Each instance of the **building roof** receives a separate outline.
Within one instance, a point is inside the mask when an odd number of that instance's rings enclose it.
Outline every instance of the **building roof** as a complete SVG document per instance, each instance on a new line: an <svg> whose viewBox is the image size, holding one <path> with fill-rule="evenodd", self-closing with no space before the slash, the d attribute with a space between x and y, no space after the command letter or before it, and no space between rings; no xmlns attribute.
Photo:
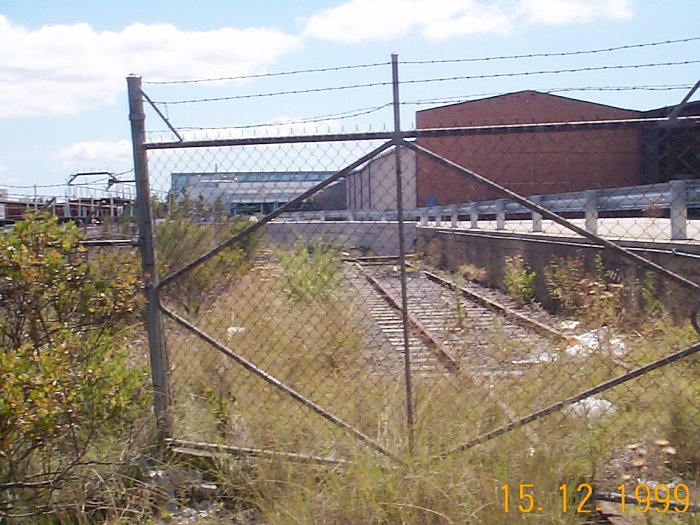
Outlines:
<svg viewBox="0 0 700 525"><path fill-rule="evenodd" d="M530 90L525 90L506 94L421 110L416 113L417 128L433 128L459 126L476 126L533 123L547 123L640 118L641 112Z"/></svg>
<svg viewBox="0 0 700 525"><path fill-rule="evenodd" d="M417 111L417 113L428 112L436 109L451 108L460 106L473 105L488 102L498 102L507 99L518 98L532 96L548 97L554 101L571 102L592 107L598 107L602 109L611 109L621 111L628 111L632 113L638 113L638 111L600 103L581 100L576 98L532 90L523 90L514 92L455 103Z"/></svg>
<svg viewBox="0 0 700 525"><path fill-rule="evenodd" d="M670 115L673 110L678 106L673 105L654 109L643 112L643 116L649 118L666 117ZM690 101L685 104L678 116L700 116L700 101Z"/></svg>

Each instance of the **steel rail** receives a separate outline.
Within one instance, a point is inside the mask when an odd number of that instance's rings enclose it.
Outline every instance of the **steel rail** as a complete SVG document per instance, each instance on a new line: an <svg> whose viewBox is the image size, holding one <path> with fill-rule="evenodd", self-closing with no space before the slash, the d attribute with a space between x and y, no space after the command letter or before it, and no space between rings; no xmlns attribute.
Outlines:
<svg viewBox="0 0 700 525"><path fill-rule="evenodd" d="M279 458L304 463L324 464L331 465L346 466L350 463L348 460L330 457L313 455L256 448L217 444L179 439L167 438L164 443L171 447L175 447L175 452L179 449L191 449L243 457Z"/></svg>
<svg viewBox="0 0 700 525"><path fill-rule="evenodd" d="M374 277L364 270L361 264L356 263L358 269L370 283L395 309L407 315L407 319L421 334L425 338L438 350L438 356L446 360L451 368L455 369L459 369L459 362L448 348L432 334L428 328L413 314L407 308L404 311L403 302L397 298Z"/></svg>
<svg viewBox="0 0 700 525"><path fill-rule="evenodd" d="M565 132L581 130L605 130L654 128L660 126L667 127L690 128L700 125L700 117L680 117L670 123L667 118L618 119L608 120L562 122L548 123L510 124L433 128L426 128L399 132L400 137L404 140L408 139L461 136ZM157 150L189 148L266 145L377 140L393 140L397 134L393 131L376 132L337 133L216 139L154 142L144 144L145 150Z"/></svg>
<svg viewBox="0 0 700 525"><path fill-rule="evenodd" d="M419 270L429 279L453 290L457 289L465 296L483 306L496 310L510 319L527 328L533 329L542 335L553 337L564 340L568 337L558 330L539 321L528 317L503 304L463 287L458 286L453 282L443 278L436 274L425 270Z"/></svg>
<svg viewBox="0 0 700 525"><path fill-rule="evenodd" d="M478 388L486 390L486 397L494 397L493 393L478 376L459 366L459 362L445 346L445 345L432 335L431 331L415 316L409 312L409 319L414 326L437 348L440 353L439 355L454 363L453 373L460 374ZM395 308L401 310L401 303L373 277L366 272L359 263L355 263L360 271L385 299ZM496 396L495 401L499 408L505 415L511 421L516 419L516 413L504 402ZM524 426L523 431L532 444L539 442L538 436L530 429Z"/></svg>

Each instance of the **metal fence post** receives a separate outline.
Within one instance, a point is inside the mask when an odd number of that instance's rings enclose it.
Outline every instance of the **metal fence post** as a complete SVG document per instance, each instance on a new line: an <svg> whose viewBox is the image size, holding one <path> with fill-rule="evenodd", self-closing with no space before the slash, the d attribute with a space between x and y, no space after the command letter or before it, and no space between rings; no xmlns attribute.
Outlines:
<svg viewBox="0 0 700 525"><path fill-rule="evenodd" d="M137 193L136 201L139 229L139 243L147 303L146 312L146 325L148 336L151 371L154 393L154 407L157 429L157 437L161 442L166 438L172 437L172 424L170 410L171 399L169 381L169 360L164 335L160 306L158 283L159 279L154 242L154 223L151 206L147 154L144 147L145 139L145 116L140 77L131 76L127 78L135 180Z"/></svg>
<svg viewBox="0 0 700 525"><path fill-rule="evenodd" d="M406 252L405 247L403 201L401 166L401 149L399 145L402 140L400 118L399 84L398 75L398 54L391 54L393 96L394 132L394 153L396 180L397 212L398 212L399 254L401 285L402 317L404 352L404 367L406 398L406 410L409 450L412 454L414 447L414 415L412 383L411 358L409 340L409 326L406 271Z"/></svg>
<svg viewBox="0 0 700 525"><path fill-rule="evenodd" d="M670 206L671 240L683 240L687 239L687 196L685 180L675 180L670 182Z"/></svg>

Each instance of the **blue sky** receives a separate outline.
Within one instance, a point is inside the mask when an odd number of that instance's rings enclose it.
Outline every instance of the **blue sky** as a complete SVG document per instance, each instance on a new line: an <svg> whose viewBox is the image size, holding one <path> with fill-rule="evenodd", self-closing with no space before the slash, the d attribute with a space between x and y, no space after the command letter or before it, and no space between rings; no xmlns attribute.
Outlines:
<svg viewBox="0 0 700 525"><path fill-rule="evenodd" d="M132 72L143 76L144 82L228 77L359 64L386 63L395 51L401 61L426 61L576 51L700 37L700 3L696 0L457 0L260 0L256 2L232 0L186 1L0 0L0 187L16 194L34 191L11 186L60 185L75 171L98 170L121 172L131 168L125 77ZM563 91L562 95L634 109L647 109L677 103L700 76L700 63L681 65L555 74L509 76L401 85L402 101L473 99L482 95L529 89L664 86L677 87L660 89ZM212 128L267 124L267 131L283 121L282 130L371 129L392 125L389 107L352 118L335 117L321 123L293 124L300 120L382 106L392 99L389 85L360 89L163 107L175 126ZM402 64L401 80L507 74L551 70L700 60L700 39L687 42L584 55L440 64ZM389 65L293 76L165 86L145 84L145 91L157 101L210 98L390 81ZM413 125L415 111L440 103L404 104L401 117L406 126ZM149 114L148 128L155 131L164 127ZM63 193L59 188L39 188L39 194Z"/></svg>

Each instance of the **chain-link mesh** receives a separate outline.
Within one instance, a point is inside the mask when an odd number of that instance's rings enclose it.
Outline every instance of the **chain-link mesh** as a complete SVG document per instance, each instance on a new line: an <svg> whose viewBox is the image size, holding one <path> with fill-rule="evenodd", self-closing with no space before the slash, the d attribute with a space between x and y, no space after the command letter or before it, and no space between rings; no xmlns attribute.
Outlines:
<svg viewBox="0 0 700 525"><path fill-rule="evenodd" d="M527 450L551 446L571 448L571 462L585 455L603 488L615 489L621 479L694 479L700 466L697 432L700 427L698 336L690 320L697 300L700 248L698 136L696 120L641 119L630 112L532 92L418 112L418 130L393 136L306 137L303 142L284 139L241 145L205 143L164 148L148 144L156 243L170 363L175 438L344 458L360 443L399 457L411 448L435 456L445 456L507 434Z"/></svg>

